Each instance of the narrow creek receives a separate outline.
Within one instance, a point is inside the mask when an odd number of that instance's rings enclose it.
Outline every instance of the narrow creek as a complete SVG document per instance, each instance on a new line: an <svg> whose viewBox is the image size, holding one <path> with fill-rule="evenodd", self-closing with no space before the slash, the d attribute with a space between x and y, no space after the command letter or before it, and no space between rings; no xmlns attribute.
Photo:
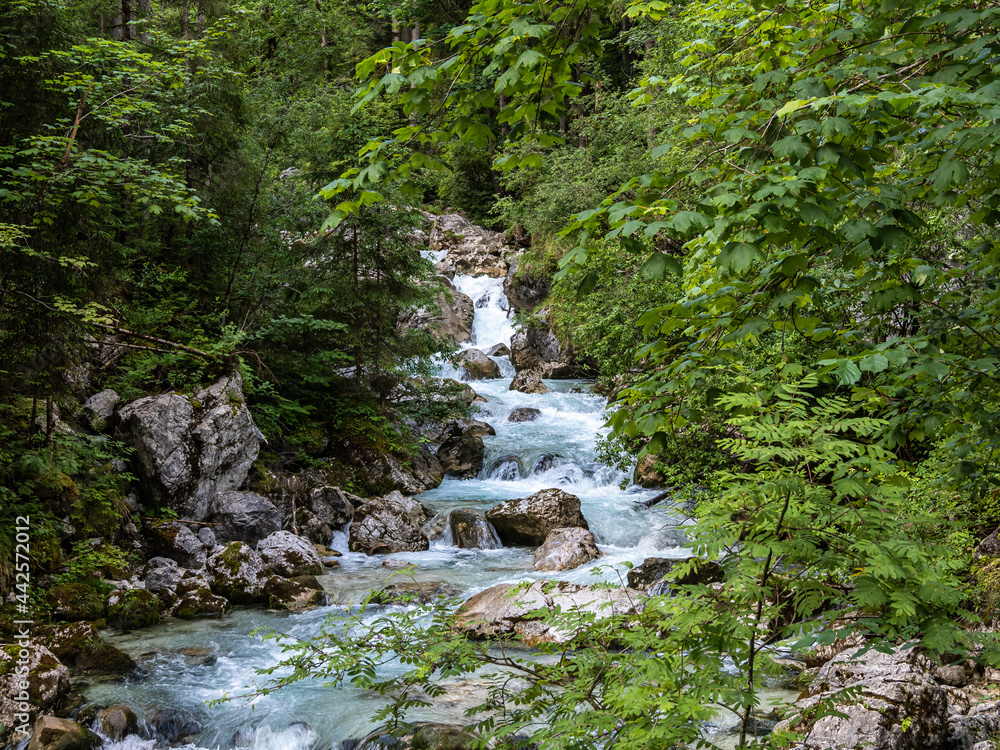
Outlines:
<svg viewBox="0 0 1000 750"><path fill-rule="evenodd" d="M193 750L244 747L260 750L340 750L342 740L363 737L374 728L368 721L380 699L360 691L304 682L248 704L238 701L209 709L204 704L227 693L239 693L256 679L255 670L272 665L280 658L280 647L251 636L257 628L272 628L301 638L315 635L332 608L358 603L372 588L380 588L394 571L382 565L386 558L347 552L345 531L338 531L332 545L342 551L341 566L320 578L332 605L293 615L241 608L221 620L167 621L153 628L130 633L106 632L108 640L137 659L140 671L120 682L95 682L84 689L87 699L101 704L126 703L148 718L160 711L155 741L135 735L102 745L108 750L146 750L167 745ZM590 382L578 380L547 381L548 394L528 394L508 390L514 371L507 357L499 357L502 378L471 383L486 400L476 417L494 426L497 435L485 438L487 452L482 473L472 480L446 479L439 487L420 496L420 500L439 514L461 507L485 510L501 500L526 496L541 489L557 487L578 496L604 557L592 565L561 573L540 573L532 570L532 549L458 549L446 536L432 542L429 551L391 555L416 567L411 577L419 582L443 582L465 598L494 584L547 577L583 583L594 582L594 568L602 580L618 580L622 562L641 563L647 556L686 557L678 517L662 506L640 511L636 502L656 493L636 487L620 488L628 475L599 463L596 457L597 438L604 432L606 399L590 393ZM476 302L472 346L482 349L501 343L509 345L514 328L500 278L456 276L454 284ZM456 684L425 719L462 723L472 687ZM507 415L517 407L535 407L541 413L535 422L510 422ZM446 377L458 377L449 364L439 373ZM715 731L723 731L728 719L721 717ZM374 607L373 616L388 608Z"/></svg>

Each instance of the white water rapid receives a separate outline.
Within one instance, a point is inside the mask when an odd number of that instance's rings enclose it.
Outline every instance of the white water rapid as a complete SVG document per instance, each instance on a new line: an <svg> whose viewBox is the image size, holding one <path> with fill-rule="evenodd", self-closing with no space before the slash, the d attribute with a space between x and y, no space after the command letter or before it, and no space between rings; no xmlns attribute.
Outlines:
<svg viewBox="0 0 1000 750"><path fill-rule="evenodd" d="M331 609L360 601L369 589L381 586L392 572L382 565L385 558L347 552L338 567L320 579L333 605L293 615L240 608L224 619L189 622L173 620L148 629L125 634L109 631L103 635L114 645L135 656L141 671L119 682L93 683L86 691L87 699L103 705L125 703L149 717L158 707L175 711L182 726L163 744L134 735L119 742L105 741L105 750L144 750L171 745L191 750L246 748L257 750L341 750L341 741L364 736L374 728L367 720L380 703L378 698L366 692L302 682L248 705L239 701L208 709L205 704L256 682L255 669L269 666L282 657L278 645L250 637L256 628L273 628L298 637L314 637ZM461 507L485 510L503 499L523 497L542 489L556 486L580 497L584 514L605 556L597 563L564 573L546 574L532 570L532 550L522 548L481 550L454 548L446 537L432 543L430 551L391 555L415 565L415 580L444 582L466 597L496 583L548 577L584 583L594 581L593 570L600 566L597 578L617 581L625 575L621 562L640 563L646 556L686 557L677 517L661 506L638 511L637 502L653 493L638 488L620 489L627 476L596 461L596 441L604 430L606 400L591 393L588 381L545 381L550 393L538 395L507 390L514 372L507 358L498 358L504 378L471 383L486 400L477 416L494 427L497 435L485 438L487 453L483 472L475 480L448 480L419 498L438 513ZM483 349L499 343L509 344L514 328L500 279L458 276L453 283L476 303L472 346ZM473 687L459 682L421 718L462 724ZM508 414L516 407L538 408L540 417L534 422L508 422ZM209 658L182 654L185 646L209 650ZM147 725L143 733L147 738L158 733ZM341 531L335 545L346 542ZM446 367L442 375L457 376ZM373 615L388 608L374 607Z"/></svg>

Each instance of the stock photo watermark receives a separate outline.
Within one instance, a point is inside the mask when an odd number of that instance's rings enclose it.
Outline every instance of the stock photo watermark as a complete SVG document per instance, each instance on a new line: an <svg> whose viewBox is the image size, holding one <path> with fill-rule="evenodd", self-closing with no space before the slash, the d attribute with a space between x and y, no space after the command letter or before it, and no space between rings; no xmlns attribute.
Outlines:
<svg viewBox="0 0 1000 750"><path fill-rule="evenodd" d="M16 743L31 733L31 708L28 681L34 647L31 635L33 623L30 601L31 584L30 569L30 548L31 540L29 516L18 516L15 520L15 539L13 569L15 573L13 595L17 616L13 621L14 629L13 639L16 650L10 653L14 658L14 662L8 697L14 707L14 729Z"/></svg>

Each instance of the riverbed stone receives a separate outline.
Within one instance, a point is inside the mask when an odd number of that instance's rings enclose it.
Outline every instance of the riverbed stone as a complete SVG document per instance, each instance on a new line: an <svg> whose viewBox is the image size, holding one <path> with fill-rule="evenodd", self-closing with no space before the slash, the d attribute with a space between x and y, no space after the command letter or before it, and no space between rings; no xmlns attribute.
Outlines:
<svg viewBox="0 0 1000 750"><path fill-rule="evenodd" d="M455 597L461 593L459 589L453 585L442 581L395 581L372 593L371 598L371 603L384 605L393 604L428 604L437 599Z"/></svg>
<svg viewBox="0 0 1000 750"><path fill-rule="evenodd" d="M188 526L176 521L151 521L148 526L149 547L154 556L172 559L184 568L197 569L204 567L207 557L204 543L192 532Z"/></svg>
<svg viewBox="0 0 1000 750"><path fill-rule="evenodd" d="M266 572L289 578L297 576L320 575L323 571L323 564L313 545L308 541L287 531L276 531L258 543L257 548Z"/></svg>
<svg viewBox="0 0 1000 750"><path fill-rule="evenodd" d="M516 480L524 475L524 471L522 463L519 457L514 455L504 455L496 458L492 462L488 472L488 477L508 481Z"/></svg>
<svg viewBox="0 0 1000 750"><path fill-rule="evenodd" d="M540 409L529 407L520 407L512 409L508 417L508 421L518 423L536 421L541 414Z"/></svg>
<svg viewBox="0 0 1000 750"><path fill-rule="evenodd" d="M490 638L507 635L515 636L529 647L548 642L562 643L570 640L577 634L573 631L560 629L554 625L541 622L532 612L540 610L593 613L597 619L613 615L626 615L641 612L643 607L643 594L632 589L595 587L560 581L535 581L530 586L502 584L491 587L467 600L458 610L456 624L461 631L471 638Z"/></svg>
<svg viewBox="0 0 1000 750"><path fill-rule="evenodd" d="M36 722L33 731L27 750L89 750L100 745L101 741L97 735L85 727L73 720L49 716L40 716Z"/></svg>
<svg viewBox="0 0 1000 750"><path fill-rule="evenodd" d="M469 349L456 354L451 360L462 372L462 379L470 381L501 378L501 372L498 364L481 351L477 349Z"/></svg>
<svg viewBox="0 0 1000 750"><path fill-rule="evenodd" d="M589 526L581 511L579 498L556 488L539 491L528 497L505 501L487 510L486 517L493 525L505 545L520 545L537 546L542 545L551 531L558 528L577 527L589 530Z"/></svg>
<svg viewBox="0 0 1000 750"><path fill-rule="evenodd" d="M484 513L479 509L459 508L452 511L449 518L453 541L456 547L467 549L499 549L502 545L500 539L492 525L486 518Z"/></svg>
<svg viewBox="0 0 1000 750"><path fill-rule="evenodd" d="M110 593L106 600L106 619L110 627L122 630L133 630L151 626L160 622L161 603L155 593L145 589L122 589Z"/></svg>
<svg viewBox="0 0 1000 750"><path fill-rule="evenodd" d="M470 342L474 315L474 302L469 296L457 290L451 281L445 276L438 276L437 280L443 288L436 298L434 304L422 307L400 321L402 327L426 331L433 334L439 338L461 344Z"/></svg>
<svg viewBox="0 0 1000 750"><path fill-rule="evenodd" d="M420 551L429 549L429 540L421 527L434 515L418 501L395 491L385 496L369 500L356 509L350 532L349 549L354 552L364 552L368 554L386 554L409 551Z"/></svg>
<svg viewBox="0 0 1000 750"><path fill-rule="evenodd" d="M244 542L253 546L262 539L281 528L281 515L275 505L261 495L251 492L230 491L218 494L213 500L210 518L218 542L223 544L236 541Z"/></svg>
<svg viewBox="0 0 1000 750"><path fill-rule="evenodd" d="M126 735L138 733L138 720L134 711L127 704L114 704L100 711L97 716L97 720L104 735L114 741L121 741Z"/></svg>
<svg viewBox="0 0 1000 750"><path fill-rule="evenodd" d="M805 741L791 746L799 750L826 750L861 747L877 750L926 750L945 747L954 731L950 728L947 693L932 677L933 663L909 643L885 653L867 647L855 647L838 654L819 670L809 694L793 704L794 716L784 720L775 727L776 732L790 729L807 734ZM824 715L814 720L805 717L822 702L828 703L838 713ZM842 692L850 689L854 693L845 698Z"/></svg>
<svg viewBox="0 0 1000 750"><path fill-rule="evenodd" d="M462 727L455 725L434 723L421 726L414 732L411 744L412 750L471 750L477 745L475 736L465 731Z"/></svg>
<svg viewBox="0 0 1000 750"><path fill-rule="evenodd" d="M175 393L144 397L119 409L119 422L124 440L134 447L133 467L146 497L154 506L171 508L184 518L200 521L208 517L213 499L220 493L239 489L246 480L263 440L244 401L241 375L235 373L190 396Z"/></svg>
<svg viewBox="0 0 1000 750"><path fill-rule="evenodd" d="M544 543L534 553L534 569L542 571L563 571L573 569L597 559L602 555L596 544L594 536L590 531L576 527L553 529L547 536Z"/></svg>
<svg viewBox="0 0 1000 750"><path fill-rule="evenodd" d="M452 279L455 275L488 276L495 278L504 278L508 270L508 258L513 255L514 249L508 245L503 234L486 229L473 223L462 214L445 214L436 217L429 233L429 250L434 251L446 250L445 258L436 265L438 273Z"/></svg>
<svg viewBox="0 0 1000 750"><path fill-rule="evenodd" d="M551 289L551 280L549 274L535 272L529 268L523 268L518 274L518 266L523 260L519 258L512 261L503 285L504 293L512 306L518 310L531 311L541 303L548 295Z"/></svg>
<svg viewBox="0 0 1000 750"><path fill-rule="evenodd" d="M542 381L542 375L540 369L526 369L517 373L509 386L509 390L518 391L531 394L543 394L548 393L548 389Z"/></svg>
<svg viewBox="0 0 1000 750"><path fill-rule="evenodd" d="M260 555L246 543L234 541L214 553L209 557L206 567L206 574L212 593L225 598L235 604L251 604L259 602L262 598L264 580L266 579L265 565Z"/></svg>
<svg viewBox="0 0 1000 750"><path fill-rule="evenodd" d="M511 352L508 346L503 343L498 343L484 350L485 354L490 357L496 357L509 356Z"/></svg>

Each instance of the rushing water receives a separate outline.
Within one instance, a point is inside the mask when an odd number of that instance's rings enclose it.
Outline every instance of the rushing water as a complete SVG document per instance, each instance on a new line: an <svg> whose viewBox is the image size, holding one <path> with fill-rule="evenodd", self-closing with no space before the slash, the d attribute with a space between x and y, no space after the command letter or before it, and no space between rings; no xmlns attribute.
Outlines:
<svg viewBox="0 0 1000 750"><path fill-rule="evenodd" d="M628 476L596 461L596 441L605 431L605 399L592 394L586 381L546 381L549 394L525 394L508 390L513 370L507 358L497 358L505 378L473 383L478 393L486 398L478 417L494 426L497 435L484 438L488 450L483 471L475 480L448 480L419 499L440 514L456 508L486 509L505 499L523 497L542 489L556 486L580 497L584 514L605 556L594 564L554 575L533 571L531 549L458 549L446 533L425 552L397 554L391 558L412 563L417 582L443 582L467 596L497 583L551 577L585 583L596 579L619 580L624 562L639 563L647 556L684 557L679 520L666 509L637 510L637 501L649 496L649 490L619 487ZM119 682L95 683L86 689L87 698L100 704L127 703L149 718L160 708L176 712L175 735L191 732L190 745L178 736L172 743L189 749L246 747L262 750L339 750L342 740L364 736L372 729L366 718L379 706L378 698L365 692L304 682L248 704L238 701L207 709L205 703L238 692L256 681L255 669L268 666L282 657L279 646L250 636L256 628L272 628L301 638L315 635L331 607L292 615L244 609L220 620L190 622L172 621L129 634L107 633L109 641L137 658L141 671ZM484 349L499 343L509 344L514 329L500 279L456 277L454 284L476 302L472 345ZM320 578L334 607L359 602L370 589L380 587L393 572L382 565L386 558L345 553L340 567ZM470 681L455 684L424 718L462 723L464 710L481 687ZM157 742L132 735L121 742L104 742L107 750L151 750ZM541 411L535 422L509 422L511 409L530 406ZM341 530L332 543L346 552L346 536ZM441 375L458 375L445 365ZM143 735L153 736L153 729L147 724Z"/></svg>

